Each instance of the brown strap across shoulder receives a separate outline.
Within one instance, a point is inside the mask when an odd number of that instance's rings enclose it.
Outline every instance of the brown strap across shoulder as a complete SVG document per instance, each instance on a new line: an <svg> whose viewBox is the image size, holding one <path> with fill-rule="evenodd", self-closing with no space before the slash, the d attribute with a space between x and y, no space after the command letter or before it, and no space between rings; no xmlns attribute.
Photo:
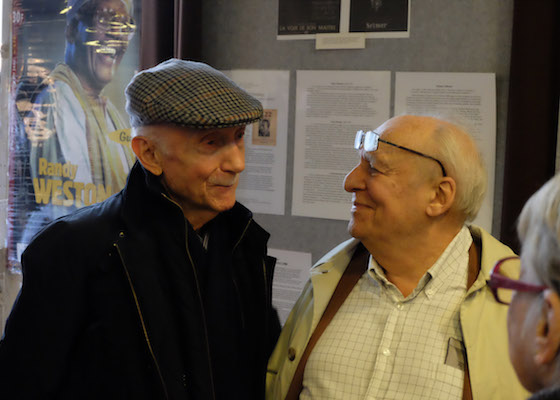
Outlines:
<svg viewBox="0 0 560 400"><path fill-rule="evenodd" d="M467 284L467 290L473 285L477 278L481 267L481 246L480 239L473 236L473 242L469 249L468 273ZM468 365L468 358L465 349L465 359L464 364L465 368L464 373L463 400L471 400L473 399L471 383L470 382L470 375Z"/></svg>
<svg viewBox="0 0 560 400"><path fill-rule="evenodd" d="M318 324L313 333L301 358L293 378L285 400L297 400L303 387L303 375L307 360L316 343L346 298L367 268L368 258L369 254L363 245L359 244L348 266L344 272Z"/></svg>

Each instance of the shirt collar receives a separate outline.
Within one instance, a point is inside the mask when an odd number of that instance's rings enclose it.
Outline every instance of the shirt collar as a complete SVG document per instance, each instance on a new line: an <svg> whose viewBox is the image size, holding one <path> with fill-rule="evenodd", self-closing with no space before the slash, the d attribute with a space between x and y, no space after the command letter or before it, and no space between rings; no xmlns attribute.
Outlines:
<svg viewBox="0 0 560 400"><path fill-rule="evenodd" d="M443 285L454 284L463 284L466 291L466 280L468 265L468 250L472 243L472 238L467 227L463 226L433 265L428 270L420 280L417 286L414 290L406 299L408 301L414 299L418 294L423 292L428 299L432 298ZM387 279L383 270L370 254L368 269L369 275L371 276L385 287L391 287L398 292L396 286Z"/></svg>

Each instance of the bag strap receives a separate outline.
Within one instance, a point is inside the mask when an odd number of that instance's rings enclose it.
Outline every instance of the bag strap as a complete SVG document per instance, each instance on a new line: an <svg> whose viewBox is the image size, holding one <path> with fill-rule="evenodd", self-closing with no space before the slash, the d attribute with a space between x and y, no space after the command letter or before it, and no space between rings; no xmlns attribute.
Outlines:
<svg viewBox="0 0 560 400"><path fill-rule="evenodd" d="M340 307L360 278L367 269L369 253L361 243L360 243L355 251L349 264L342 276L323 314L306 347L298 365L287 394L286 400L297 400L303 388L303 375L308 358L318 340Z"/></svg>
<svg viewBox="0 0 560 400"><path fill-rule="evenodd" d="M473 285L477 278L481 267L481 244L480 239L473 236L473 241L469 249L468 271L467 286L467 290ZM463 396L463 400L472 400L473 398L469 372L467 355L465 349L464 354L464 377Z"/></svg>

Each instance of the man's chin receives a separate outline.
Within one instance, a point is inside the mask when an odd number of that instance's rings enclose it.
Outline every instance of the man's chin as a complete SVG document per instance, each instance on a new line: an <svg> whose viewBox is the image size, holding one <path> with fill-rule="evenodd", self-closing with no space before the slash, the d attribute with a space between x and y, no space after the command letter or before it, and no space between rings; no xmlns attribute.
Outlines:
<svg viewBox="0 0 560 400"><path fill-rule="evenodd" d="M355 238L359 238L358 236L359 232L357 228L356 223L353 218L351 218L348 224L347 230L350 235Z"/></svg>
<svg viewBox="0 0 560 400"><path fill-rule="evenodd" d="M219 213L222 212L227 211L233 208L236 202L235 198L226 201L222 201L217 204L214 205L213 210Z"/></svg>

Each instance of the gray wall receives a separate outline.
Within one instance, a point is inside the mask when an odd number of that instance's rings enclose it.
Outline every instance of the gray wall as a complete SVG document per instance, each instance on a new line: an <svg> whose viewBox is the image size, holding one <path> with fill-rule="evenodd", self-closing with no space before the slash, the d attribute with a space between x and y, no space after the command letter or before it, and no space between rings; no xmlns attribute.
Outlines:
<svg viewBox="0 0 560 400"><path fill-rule="evenodd" d="M218 69L279 69L291 71L286 194L286 216L257 214L254 218L272 234L269 246L282 249L312 252L314 262L336 244L348 238L345 222L332 220L291 216L295 106L295 71L299 69L338 70L391 70L394 88L394 71L458 72L495 72L497 82L497 143L493 232L496 237L499 232L502 198L503 166L505 147L506 121L513 8L513 0L411 0L410 35L409 39L367 39L365 50L314 50L314 40L276 41L278 1L236 0L203 0L203 59Z"/></svg>
<svg viewBox="0 0 560 400"><path fill-rule="evenodd" d="M291 99L289 121L287 170L286 216L276 216L259 214L254 217L272 234L270 246L283 249L312 252L314 261L339 242L348 238L345 222L339 221L291 216L291 210L295 105L295 71L299 69L368 70L451 72L495 72L497 77L497 163L493 234L499 233L502 190L506 114L513 4L513 0L412 0L410 39L368 39L364 50L315 51L313 41L276 41L277 0L203 0L203 16L204 60L220 69L283 69L291 71ZM20 275L5 274L5 249L0 249L0 329L19 287ZM0 156L7 156L7 125L2 124L0 131ZM0 239L5 237L5 219L0 219ZM6 121L6 103L0 101L0 111ZM0 193L0 204L5 206L8 193ZM5 71L9 71L9 60L5 58L2 62ZM10 15L8 2L4 2L6 15ZM9 33L9 26L5 24L3 31ZM5 184L7 178L5 174L1 178Z"/></svg>

